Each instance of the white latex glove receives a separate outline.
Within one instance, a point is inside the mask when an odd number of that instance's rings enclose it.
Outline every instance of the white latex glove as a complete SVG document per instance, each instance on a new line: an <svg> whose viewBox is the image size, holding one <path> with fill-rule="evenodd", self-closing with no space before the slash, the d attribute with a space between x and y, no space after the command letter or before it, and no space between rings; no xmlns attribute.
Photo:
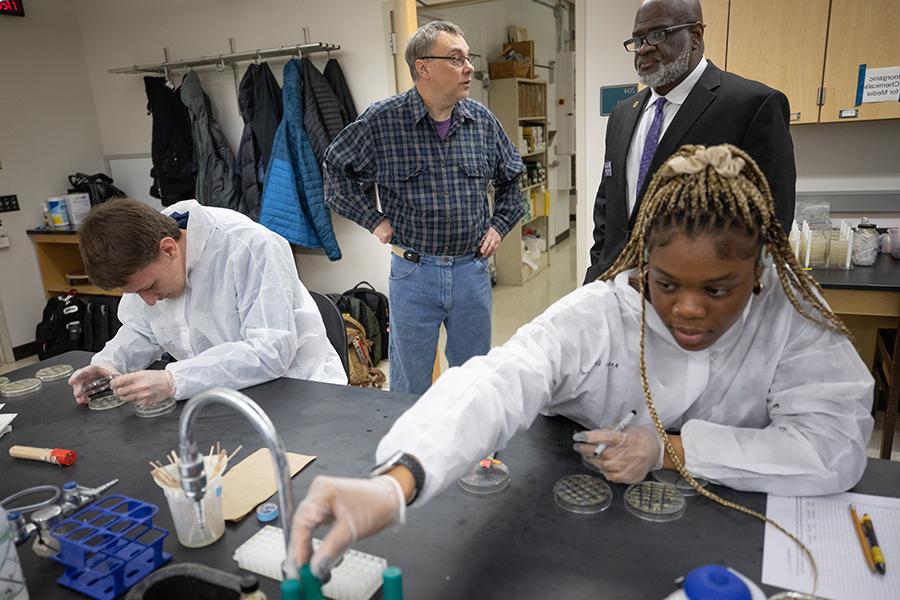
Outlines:
<svg viewBox="0 0 900 600"><path fill-rule="evenodd" d="M643 427L629 426L622 433L607 429L578 432L572 438L577 442L573 448L600 469L609 481L624 483L636 483L642 481L650 471L659 469L663 467L664 447L656 431ZM605 444L606 448L599 457L594 455L594 450L598 444Z"/></svg>
<svg viewBox="0 0 900 600"><path fill-rule="evenodd" d="M151 405L175 396L175 385L174 378L171 373L165 370L144 370L118 376L111 381L111 389L120 399L140 405Z"/></svg>
<svg viewBox="0 0 900 600"><path fill-rule="evenodd" d="M85 404L89 402L89 399L83 390L86 385L102 377L115 377L119 375L118 369L110 363L102 362L89 365L75 371L68 380L69 385L73 387L73 394L75 399L78 404Z"/></svg>
<svg viewBox="0 0 900 600"><path fill-rule="evenodd" d="M328 576L332 568L343 555L357 540L371 536L396 523L402 524L405 519L405 496L399 482L390 475L382 475L372 479L356 479L319 476L314 479L306 497L295 512L292 527L292 554L298 567L310 562L312 574L323 580ZM312 551L313 530L317 527L334 523L314 555Z"/></svg>

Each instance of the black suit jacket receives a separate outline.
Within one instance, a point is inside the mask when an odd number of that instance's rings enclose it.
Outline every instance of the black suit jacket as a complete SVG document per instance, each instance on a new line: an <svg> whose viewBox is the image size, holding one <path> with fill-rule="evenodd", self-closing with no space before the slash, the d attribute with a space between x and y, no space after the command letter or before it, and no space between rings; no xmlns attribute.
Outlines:
<svg viewBox="0 0 900 600"><path fill-rule="evenodd" d="M660 140L643 186L637 193L637 202L633 215L629 214L627 204L626 160L635 129L651 91L648 87L620 103L613 109L607 127L605 160L602 178L596 196L594 210L594 244L590 251L591 261L584 283L595 280L611 265L622 250L629 236L645 190L657 168L683 144L702 144L707 146L724 143L730 143L748 152L760 166L772 189L777 217L788 231L794 215L796 173L792 140L789 131L789 104L784 94L765 85L721 70L709 63Z"/></svg>

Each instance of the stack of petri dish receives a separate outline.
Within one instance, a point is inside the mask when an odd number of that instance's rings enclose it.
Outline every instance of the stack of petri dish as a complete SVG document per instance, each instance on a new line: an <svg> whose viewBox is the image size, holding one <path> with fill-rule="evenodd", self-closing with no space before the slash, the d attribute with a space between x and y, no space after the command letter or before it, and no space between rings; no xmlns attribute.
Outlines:
<svg viewBox="0 0 900 600"><path fill-rule="evenodd" d="M110 387L111 377L105 376L92 381L84 386L84 393L89 397L88 407L92 410L107 410L119 407L126 402L114 394Z"/></svg>

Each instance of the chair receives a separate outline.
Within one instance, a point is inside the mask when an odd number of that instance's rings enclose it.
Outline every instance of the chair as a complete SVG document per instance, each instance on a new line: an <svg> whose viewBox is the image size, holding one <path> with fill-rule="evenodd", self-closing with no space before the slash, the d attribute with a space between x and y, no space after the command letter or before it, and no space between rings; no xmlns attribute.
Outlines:
<svg viewBox="0 0 900 600"><path fill-rule="evenodd" d="M309 292L316 303L323 320L325 326L327 337L339 356L345 372L349 379L349 367L348 350L345 325L342 315L336 306L328 297L321 293L309 289Z"/></svg>
<svg viewBox="0 0 900 600"><path fill-rule="evenodd" d="M900 325L897 330L882 329L877 332L875 358L873 370L876 394L873 406L873 415L878 409L882 399L884 401L885 413L880 451L880 459L890 459L891 455L898 408L900 401Z"/></svg>

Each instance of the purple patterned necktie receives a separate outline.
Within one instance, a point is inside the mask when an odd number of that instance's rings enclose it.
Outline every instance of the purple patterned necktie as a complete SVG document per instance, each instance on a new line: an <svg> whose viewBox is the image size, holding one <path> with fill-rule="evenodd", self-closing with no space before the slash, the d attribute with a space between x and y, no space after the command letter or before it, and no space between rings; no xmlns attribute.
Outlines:
<svg viewBox="0 0 900 600"><path fill-rule="evenodd" d="M639 167L639 173L637 182L636 197L640 194L643 184L657 148L663 121L664 109L667 102L666 97L659 97L656 102L655 113L646 137Z"/></svg>

